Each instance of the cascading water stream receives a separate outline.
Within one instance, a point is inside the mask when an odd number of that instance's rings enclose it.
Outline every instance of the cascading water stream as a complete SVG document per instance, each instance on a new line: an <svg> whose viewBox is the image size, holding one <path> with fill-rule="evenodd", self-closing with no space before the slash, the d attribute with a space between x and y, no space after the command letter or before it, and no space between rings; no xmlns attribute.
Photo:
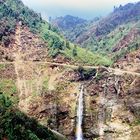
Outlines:
<svg viewBox="0 0 140 140"><path fill-rule="evenodd" d="M82 126L83 116L83 102L84 88L82 85L81 88L78 100L77 114L76 129L76 140L83 140Z"/></svg>

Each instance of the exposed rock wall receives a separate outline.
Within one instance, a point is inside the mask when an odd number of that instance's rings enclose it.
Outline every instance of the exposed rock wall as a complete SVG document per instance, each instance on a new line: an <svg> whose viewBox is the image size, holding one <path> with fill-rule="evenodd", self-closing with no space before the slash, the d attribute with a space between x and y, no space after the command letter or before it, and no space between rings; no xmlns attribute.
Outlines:
<svg viewBox="0 0 140 140"><path fill-rule="evenodd" d="M135 122L140 119L139 114L139 105L140 101L139 96L140 90L135 90L139 82L136 82L135 77L126 75L120 77L113 75L108 74L110 73L98 73L99 75L89 84L91 85L87 85L87 96L86 94L87 102L86 100L87 104L84 120L84 129L85 139L92 140L92 138L101 138L107 140L122 140L126 139L129 140L133 140L132 136L133 128L135 128ZM134 138L137 140L138 138L139 137Z"/></svg>

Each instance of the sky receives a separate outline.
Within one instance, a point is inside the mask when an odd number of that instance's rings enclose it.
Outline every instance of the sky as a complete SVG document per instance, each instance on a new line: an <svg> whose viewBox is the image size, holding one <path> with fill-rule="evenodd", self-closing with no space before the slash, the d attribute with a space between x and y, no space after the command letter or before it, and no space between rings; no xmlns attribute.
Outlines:
<svg viewBox="0 0 140 140"><path fill-rule="evenodd" d="M36 11L36 12L41 13L43 18L47 19L50 17L55 18L60 16L71 15L80 17L86 19L93 19L94 17L105 16L110 13L113 9L114 6L119 6L120 4L123 5L129 3L134 3L140 1L140 0L22 0L24 4Z"/></svg>

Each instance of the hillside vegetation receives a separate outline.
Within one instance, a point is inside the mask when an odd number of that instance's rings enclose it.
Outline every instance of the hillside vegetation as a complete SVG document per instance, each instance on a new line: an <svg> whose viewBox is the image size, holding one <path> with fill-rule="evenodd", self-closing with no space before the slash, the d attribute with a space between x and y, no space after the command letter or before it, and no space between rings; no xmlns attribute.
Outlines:
<svg viewBox="0 0 140 140"><path fill-rule="evenodd" d="M26 139L29 140L42 140L47 138L47 140L57 140L57 139L52 132L45 127L38 124L36 120L32 118L27 117L26 115L16 109L15 108L13 102L7 97L3 94L1 92L0 97L0 107L1 105L0 112L0 139L18 140L20 139L22 140Z"/></svg>
<svg viewBox="0 0 140 140"><path fill-rule="evenodd" d="M23 24L20 26L24 26L28 27L31 33L34 34L38 35L38 38L42 39L43 45L43 47L47 47L49 52L48 55L52 58L57 58L57 56L61 55L64 60L65 56L67 58L69 62L74 60L74 63L78 59L74 57L76 56L81 59L80 63L83 63L83 61L86 55L87 63L91 64L95 64L95 65L100 63L95 62L92 60L87 58L97 58L95 59L101 58L103 62L102 64L110 65L111 60L109 58L105 58L102 56L97 55L89 52L87 56L85 50L81 49L77 46L64 39L64 38L60 33L57 28L56 28L52 26L41 18L41 15L36 13L32 10L25 6L24 5L21 1L22 0L2 0L4 1L0 1L0 28L0 40L1 46L5 47L7 48L12 46L12 42L15 42L15 35L17 23ZM32 42L34 41L32 38ZM79 49L75 49L75 47L77 48ZM108 59L107 61L104 59ZM69 54L66 53L69 52ZM83 56L84 53L84 58ZM101 60L96 60L99 61Z"/></svg>

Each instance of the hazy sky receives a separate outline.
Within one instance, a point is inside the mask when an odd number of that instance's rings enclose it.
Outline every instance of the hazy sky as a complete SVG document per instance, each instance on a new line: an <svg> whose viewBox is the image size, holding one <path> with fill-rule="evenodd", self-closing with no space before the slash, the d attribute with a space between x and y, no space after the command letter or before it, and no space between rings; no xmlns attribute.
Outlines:
<svg viewBox="0 0 140 140"><path fill-rule="evenodd" d="M42 14L42 16L46 18L50 16L52 17L63 16L69 14L69 15L78 16L87 19L91 19L97 16L102 16L106 15L110 12L112 11L114 6L118 6L121 4L123 5L130 2L133 3L140 1L140 0L22 0L27 6Z"/></svg>

